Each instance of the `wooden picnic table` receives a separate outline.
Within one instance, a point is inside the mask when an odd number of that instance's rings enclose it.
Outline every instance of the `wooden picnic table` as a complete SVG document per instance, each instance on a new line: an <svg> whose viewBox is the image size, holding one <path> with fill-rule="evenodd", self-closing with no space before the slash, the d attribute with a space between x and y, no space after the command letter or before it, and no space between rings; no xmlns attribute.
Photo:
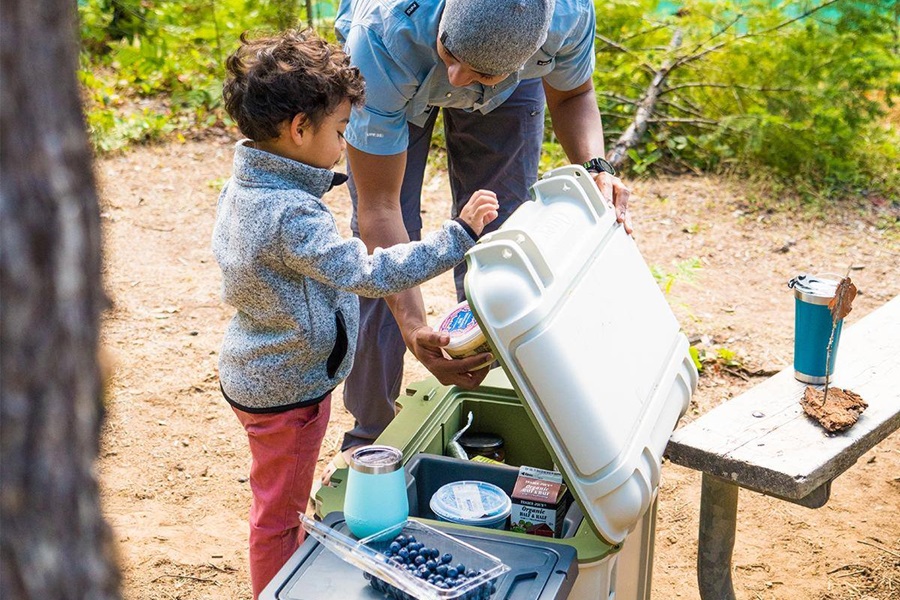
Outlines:
<svg viewBox="0 0 900 600"><path fill-rule="evenodd" d="M698 550L698 582L702 600L731 600L735 598L732 581L732 553L735 541L738 489L744 488L811 508L819 508L828 501L832 481L856 462L862 455L897 429L900 424L900 299L899 295L857 322L846 327L840 340L831 385L857 392L869 405L856 424L844 432L829 434L817 423L805 415L799 403L806 385L796 380L791 366L674 432L665 453L673 463L701 471L702 479Z"/></svg>

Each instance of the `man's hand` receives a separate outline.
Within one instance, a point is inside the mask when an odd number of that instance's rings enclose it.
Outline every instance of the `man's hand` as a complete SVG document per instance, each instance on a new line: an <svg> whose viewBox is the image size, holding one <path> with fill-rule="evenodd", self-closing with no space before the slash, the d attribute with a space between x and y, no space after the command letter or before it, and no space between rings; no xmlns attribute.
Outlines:
<svg viewBox="0 0 900 600"><path fill-rule="evenodd" d="M448 335L437 332L427 326L420 326L405 336L407 345L416 358L436 377L441 384L448 385L452 384L467 389L475 389L485 378L489 371L489 366L472 372L468 370L480 365L493 360L491 353L484 353L460 359L447 359L440 349L449 343L450 339Z"/></svg>
<svg viewBox="0 0 900 600"><path fill-rule="evenodd" d="M618 177L605 172L593 174L595 182L605 198L612 201L616 212L617 222L624 224L626 233L630 235L633 231L631 224L630 217L627 212L628 202L631 192Z"/></svg>

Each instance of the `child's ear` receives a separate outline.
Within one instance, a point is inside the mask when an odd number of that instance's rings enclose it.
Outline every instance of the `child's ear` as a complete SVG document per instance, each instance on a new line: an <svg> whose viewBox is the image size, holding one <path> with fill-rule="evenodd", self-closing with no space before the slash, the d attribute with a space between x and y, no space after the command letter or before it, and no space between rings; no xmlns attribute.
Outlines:
<svg viewBox="0 0 900 600"><path fill-rule="evenodd" d="M304 113L298 113L292 118L289 128L289 132L292 140L297 146L302 145L303 141L303 136L309 128L309 124Z"/></svg>

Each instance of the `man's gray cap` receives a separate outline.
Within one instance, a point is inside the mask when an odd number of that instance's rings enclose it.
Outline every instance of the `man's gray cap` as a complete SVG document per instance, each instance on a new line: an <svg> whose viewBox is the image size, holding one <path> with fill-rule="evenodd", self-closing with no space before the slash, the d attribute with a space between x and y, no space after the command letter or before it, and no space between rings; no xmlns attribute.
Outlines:
<svg viewBox="0 0 900 600"><path fill-rule="evenodd" d="M454 57L479 72L490 75L505 75L518 71L546 40L554 6L554 0L446 0L439 27L439 40Z"/></svg>

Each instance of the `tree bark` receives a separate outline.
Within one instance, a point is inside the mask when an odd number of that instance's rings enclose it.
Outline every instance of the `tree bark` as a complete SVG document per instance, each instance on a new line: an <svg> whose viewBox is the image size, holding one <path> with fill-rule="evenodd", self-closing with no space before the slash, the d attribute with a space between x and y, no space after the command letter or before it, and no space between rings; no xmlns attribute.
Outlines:
<svg viewBox="0 0 900 600"><path fill-rule="evenodd" d="M0 274L2 309L0 328L0 596L5 599L120 598L119 583L110 530L101 515L98 484L94 472L102 415L102 387L97 357L99 322L106 300L101 287L101 240L99 210L76 77L77 58L75 1L67 0L4 0L0 5Z"/></svg>

